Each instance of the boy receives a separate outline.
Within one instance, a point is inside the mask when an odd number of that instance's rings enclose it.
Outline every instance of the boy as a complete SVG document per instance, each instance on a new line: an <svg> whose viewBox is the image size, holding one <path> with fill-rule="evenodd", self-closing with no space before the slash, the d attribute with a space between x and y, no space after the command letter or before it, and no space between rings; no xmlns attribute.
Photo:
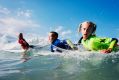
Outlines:
<svg viewBox="0 0 119 80"><path fill-rule="evenodd" d="M48 39L49 37L49 41L51 44L51 52L56 52L54 51L63 52L59 49L58 48L58 47L64 49L72 50L70 49L74 48L70 45L73 44L68 40L59 40L58 37L58 33L53 31L52 30L49 34ZM70 44L69 45L69 43L70 43Z"/></svg>

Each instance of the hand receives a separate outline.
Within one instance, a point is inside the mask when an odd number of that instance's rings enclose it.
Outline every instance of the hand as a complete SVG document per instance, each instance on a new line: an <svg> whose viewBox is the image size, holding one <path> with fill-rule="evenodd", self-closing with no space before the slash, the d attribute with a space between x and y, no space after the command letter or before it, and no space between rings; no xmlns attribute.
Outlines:
<svg viewBox="0 0 119 80"><path fill-rule="evenodd" d="M77 47L73 47L73 50L78 50L78 48Z"/></svg>
<svg viewBox="0 0 119 80"><path fill-rule="evenodd" d="M106 49L99 51L102 53L111 53L112 52L112 48L108 48L110 49Z"/></svg>

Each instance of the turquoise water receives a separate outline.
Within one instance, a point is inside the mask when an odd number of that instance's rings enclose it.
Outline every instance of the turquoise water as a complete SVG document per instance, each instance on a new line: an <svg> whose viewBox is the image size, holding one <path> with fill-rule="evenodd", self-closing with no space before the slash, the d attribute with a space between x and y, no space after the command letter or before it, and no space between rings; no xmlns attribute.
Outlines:
<svg viewBox="0 0 119 80"><path fill-rule="evenodd" d="M81 52L65 52L60 54L52 55L47 55L41 56L41 55L34 56L29 60L26 62L22 62L21 59L21 53L12 53L8 52L0 51L0 80L119 80L119 55L118 55L119 53L104 54L95 53ZM44 54L51 53L49 52L39 52L39 55L40 53ZM35 52L34 53L35 55Z"/></svg>

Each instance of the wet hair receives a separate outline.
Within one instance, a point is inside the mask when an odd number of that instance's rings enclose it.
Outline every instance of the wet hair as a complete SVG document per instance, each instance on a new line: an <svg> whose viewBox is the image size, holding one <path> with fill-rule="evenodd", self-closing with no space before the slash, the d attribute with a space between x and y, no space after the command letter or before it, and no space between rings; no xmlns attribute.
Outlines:
<svg viewBox="0 0 119 80"><path fill-rule="evenodd" d="M84 21L89 24L89 26L93 27L92 34L95 34L96 28L97 27L96 24L90 21ZM80 24L78 30L79 33L81 30L82 25L84 22Z"/></svg>
<svg viewBox="0 0 119 80"><path fill-rule="evenodd" d="M21 32L19 35L19 39L23 38L23 34Z"/></svg>
<svg viewBox="0 0 119 80"><path fill-rule="evenodd" d="M54 31L49 32L53 34L57 37L55 38L58 38L58 33Z"/></svg>
<svg viewBox="0 0 119 80"><path fill-rule="evenodd" d="M96 24L90 21L84 21L89 24L89 26L93 27L92 34L93 36L97 36L95 35L96 27L97 27ZM80 24L78 28L78 32L82 31L81 30L82 25L84 22ZM78 44L79 46L81 42L83 38L83 37L81 37L78 42Z"/></svg>

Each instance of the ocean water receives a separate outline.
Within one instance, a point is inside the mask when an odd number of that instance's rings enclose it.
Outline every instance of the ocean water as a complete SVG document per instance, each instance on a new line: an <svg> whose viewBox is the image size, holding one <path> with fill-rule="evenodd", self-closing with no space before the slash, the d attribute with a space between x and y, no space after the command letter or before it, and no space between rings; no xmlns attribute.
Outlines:
<svg viewBox="0 0 119 80"><path fill-rule="evenodd" d="M0 45L4 45L5 46L1 47L0 54L0 80L119 80L119 52L116 53L104 54L94 52L82 51L83 50L77 51L65 51L62 53L52 53L48 50L49 46L46 46L41 49L37 50L38 51L32 50L30 57L32 58L25 62L22 61L22 53L20 52L15 52L5 51L9 49L12 50L16 50L20 49L18 44L14 41L15 42L5 42ZM32 43L37 41L31 41ZM38 43L41 44L42 44L42 43ZM44 44L45 46L45 43L43 43Z"/></svg>

